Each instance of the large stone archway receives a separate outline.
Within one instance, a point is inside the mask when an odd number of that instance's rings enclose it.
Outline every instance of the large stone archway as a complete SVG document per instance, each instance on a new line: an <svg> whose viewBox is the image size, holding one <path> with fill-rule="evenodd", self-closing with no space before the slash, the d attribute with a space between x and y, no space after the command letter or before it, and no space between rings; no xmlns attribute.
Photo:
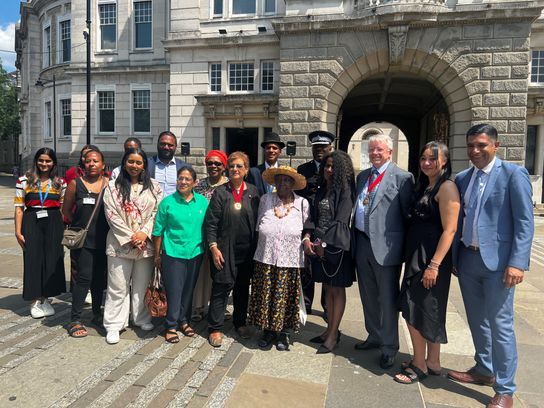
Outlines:
<svg viewBox="0 0 544 408"><path fill-rule="evenodd" d="M393 75L397 73L407 73L430 82L440 92L447 107L449 117L448 142L455 172L467 166L464 134L472 124L485 121L496 126L502 140L500 155L504 158L521 163L524 157L530 24L534 16L514 20L501 17L479 24L467 14L465 21L458 20L445 22L413 21L400 26L368 24L369 19L352 20L339 31L333 24L291 23L276 24L276 31L280 34L281 64L278 126L283 135L307 147L306 133L316 129L325 129L337 134L341 120L341 106L346 97L358 84L375 75ZM309 148L301 152L309 156Z"/></svg>

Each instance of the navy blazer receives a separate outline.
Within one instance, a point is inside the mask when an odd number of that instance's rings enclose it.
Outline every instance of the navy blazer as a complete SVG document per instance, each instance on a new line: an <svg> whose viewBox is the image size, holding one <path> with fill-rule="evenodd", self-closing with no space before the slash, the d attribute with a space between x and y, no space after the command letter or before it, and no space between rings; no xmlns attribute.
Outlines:
<svg viewBox="0 0 544 408"><path fill-rule="evenodd" d="M262 173L264 172L266 168L264 163L263 163L255 167L250 168L247 181L257 187L258 191L261 196L267 193L267 187L262 177Z"/></svg>
<svg viewBox="0 0 544 408"><path fill-rule="evenodd" d="M481 199L480 210L477 221L480 254L487 268L493 271L503 272L507 266L515 267L526 271L529 266L531 248L534 231L532 188L528 173L525 168L497 159L491 171ZM454 180L460 192L462 205L459 217L458 227L452 250L454 266L457 262L459 245L464 245L461 241L464 217L464 196L471 178L474 166L458 174Z"/></svg>

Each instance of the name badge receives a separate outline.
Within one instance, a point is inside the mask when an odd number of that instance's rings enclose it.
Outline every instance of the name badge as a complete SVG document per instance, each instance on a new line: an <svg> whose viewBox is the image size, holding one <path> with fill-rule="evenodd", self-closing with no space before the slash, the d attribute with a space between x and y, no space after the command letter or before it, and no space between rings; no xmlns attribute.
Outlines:
<svg viewBox="0 0 544 408"><path fill-rule="evenodd" d="M44 218L48 217L48 213L47 210L41 210L36 212L37 219Z"/></svg>
<svg viewBox="0 0 544 408"><path fill-rule="evenodd" d="M84 205L88 204L93 205L95 204L95 198L91 197L86 197L84 198L83 199L83 203Z"/></svg>

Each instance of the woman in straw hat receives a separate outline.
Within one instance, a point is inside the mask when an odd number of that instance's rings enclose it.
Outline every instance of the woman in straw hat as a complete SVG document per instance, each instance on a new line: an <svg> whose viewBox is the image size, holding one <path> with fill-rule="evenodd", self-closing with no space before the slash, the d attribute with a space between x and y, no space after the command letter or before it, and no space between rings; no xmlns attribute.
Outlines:
<svg viewBox="0 0 544 408"><path fill-rule="evenodd" d="M264 171L262 177L267 184L275 186L276 191L265 194L261 199L257 220L258 242L254 258L255 264L255 271L252 281L252 289L249 312L249 322L263 331L263 335L257 344L262 348L268 348L277 338L276 347L280 352L289 348L289 336L287 330L298 331L299 325L298 313L300 296L300 272L304 265L303 245L301 239L304 223L308 219L309 209L308 201L293 192L302 189L306 186L306 179L289 166L281 166L277 168L270 168Z"/></svg>

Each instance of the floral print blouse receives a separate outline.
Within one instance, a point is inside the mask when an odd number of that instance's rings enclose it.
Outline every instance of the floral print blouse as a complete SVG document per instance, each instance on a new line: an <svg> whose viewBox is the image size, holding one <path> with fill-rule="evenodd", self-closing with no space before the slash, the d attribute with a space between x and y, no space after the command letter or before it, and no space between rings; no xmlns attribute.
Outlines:
<svg viewBox="0 0 544 408"><path fill-rule="evenodd" d="M274 207L279 207L282 203L276 192L264 194L261 198L257 221L257 230L259 234L257 248L253 260L266 264L284 268L304 268L304 259L303 246L301 240L302 236L303 226L309 215L309 204L306 199L296 194L294 199L293 206L287 215L282 218L278 218L275 214Z"/></svg>
<svg viewBox="0 0 544 408"><path fill-rule="evenodd" d="M106 242L106 254L110 256L133 259L137 259L150 257L154 255L153 244L151 240L155 217L158 207L163 195L159 183L152 179L152 188L142 191L143 185L138 185L135 190L131 188L130 200L123 204L122 199L122 195L115 185L115 180L111 180L105 190L104 195L104 207L107 221L110 227ZM130 242L133 234L139 231L143 232L149 237L146 241L146 246L143 250L133 247Z"/></svg>

